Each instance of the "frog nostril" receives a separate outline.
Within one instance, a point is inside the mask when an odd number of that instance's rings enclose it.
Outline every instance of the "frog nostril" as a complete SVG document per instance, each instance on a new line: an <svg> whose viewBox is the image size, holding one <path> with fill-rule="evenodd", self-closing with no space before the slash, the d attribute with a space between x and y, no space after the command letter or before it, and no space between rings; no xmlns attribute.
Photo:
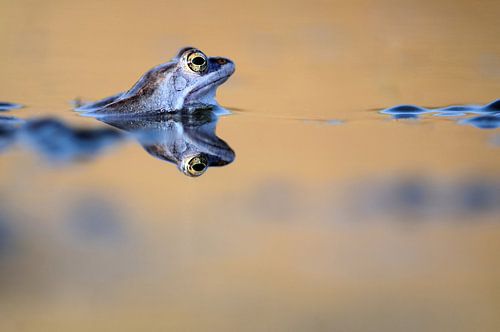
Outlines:
<svg viewBox="0 0 500 332"><path fill-rule="evenodd" d="M218 58L216 61L218 64L223 65L227 63L228 61L226 59L222 58Z"/></svg>

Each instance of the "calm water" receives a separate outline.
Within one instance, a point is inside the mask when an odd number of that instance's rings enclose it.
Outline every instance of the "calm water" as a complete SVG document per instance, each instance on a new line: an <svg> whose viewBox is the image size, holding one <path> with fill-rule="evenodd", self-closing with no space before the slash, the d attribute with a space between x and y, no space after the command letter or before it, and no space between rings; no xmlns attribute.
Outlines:
<svg viewBox="0 0 500 332"><path fill-rule="evenodd" d="M499 3L495 1L353 1L206 2L130 1L0 1L0 101L26 105L7 111L8 105L0 104L0 331L494 331L500 330L500 112L495 100L500 99ZM73 99L95 100L128 88L149 68L167 61L184 45L195 45L210 55L226 56L236 62L236 73L218 91L218 101L233 113L198 119L163 118L124 124L82 117L71 110ZM192 143L195 149L207 149L218 164L196 179L184 175L152 147L166 137Z"/></svg>

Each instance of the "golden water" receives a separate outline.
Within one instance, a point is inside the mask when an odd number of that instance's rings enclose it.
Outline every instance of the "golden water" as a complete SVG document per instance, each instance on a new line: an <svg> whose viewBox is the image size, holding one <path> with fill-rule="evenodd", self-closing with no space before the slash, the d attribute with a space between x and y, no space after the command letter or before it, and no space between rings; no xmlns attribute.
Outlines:
<svg viewBox="0 0 500 332"><path fill-rule="evenodd" d="M4 251L0 245L0 331L500 331L500 230L498 200L500 165L499 129L485 130L458 124L454 119L427 115L418 121L396 121L374 111L400 104L435 106L488 103L500 97L499 1L216 1L0 1L0 6L0 101L20 102L28 107L9 113L23 118L55 115L74 125L90 127L105 125L72 113L70 102L73 98L96 99L127 89L146 70L171 58L181 46L194 45L209 54L230 57L238 66L235 75L217 91L220 104L241 110L219 120L217 132L236 152L236 161L226 167L212 168L200 178L186 178L171 165L152 158L135 142L122 144L88 162L53 166L20 146L0 156L0 217L8 229ZM478 186L496 201L479 207L465 208L457 202ZM342 123L333 126L322 120L338 120Z"/></svg>

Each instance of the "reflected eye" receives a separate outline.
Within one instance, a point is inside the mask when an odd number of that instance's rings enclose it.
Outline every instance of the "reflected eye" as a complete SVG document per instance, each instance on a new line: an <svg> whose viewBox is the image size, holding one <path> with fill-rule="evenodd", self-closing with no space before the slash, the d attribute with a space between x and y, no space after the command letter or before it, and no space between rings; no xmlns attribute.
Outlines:
<svg viewBox="0 0 500 332"><path fill-rule="evenodd" d="M182 164L182 169L185 174L190 176L195 177L202 175L206 170L208 167L208 161L205 156L201 155L197 155L189 158L185 160L183 160Z"/></svg>
<svg viewBox="0 0 500 332"><path fill-rule="evenodd" d="M187 58L187 62L190 69L195 72L202 72L206 70L207 66L207 61L206 57L203 53L199 52L192 52Z"/></svg>

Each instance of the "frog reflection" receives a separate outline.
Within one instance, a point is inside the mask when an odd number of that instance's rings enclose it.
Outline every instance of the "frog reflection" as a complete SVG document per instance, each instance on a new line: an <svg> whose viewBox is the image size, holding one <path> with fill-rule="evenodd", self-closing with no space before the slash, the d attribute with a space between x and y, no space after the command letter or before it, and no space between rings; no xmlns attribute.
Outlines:
<svg viewBox="0 0 500 332"><path fill-rule="evenodd" d="M98 120L131 133L149 154L157 158L176 164L179 170L186 175L192 177L202 176L209 167L216 166L224 166L232 162L235 157L234 152L225 141L216 136L215 132L218 116L212 109L201 109L188 112L180 111L151 116L133 117L99 117Z"/></svg>

